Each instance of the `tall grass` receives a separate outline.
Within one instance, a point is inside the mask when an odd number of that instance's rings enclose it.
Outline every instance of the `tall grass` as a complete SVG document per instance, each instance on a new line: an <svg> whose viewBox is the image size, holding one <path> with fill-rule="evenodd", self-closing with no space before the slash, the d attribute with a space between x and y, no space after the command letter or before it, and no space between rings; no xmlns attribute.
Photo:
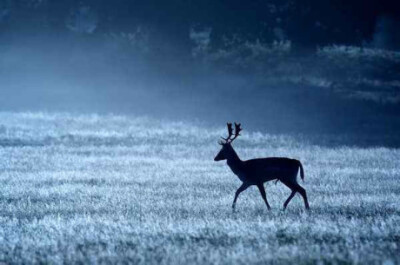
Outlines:
<svg viewBox="0 0 400 265"><path fill-rule="evenodd" d="M213 158L220 149L216 142L225 132L225 128L203 128L190 124L110 115L106 116L38 113L0 113L0 261L7 263L85 263L118 262L175 264L180 263L214 264L251 263L285 263L298 264L323 263L388 264L399 263L400 225L400 185L399 150L386 148L328 147L314 146L295 138L244 131L243 136L236 141L235 147L242 159L264 156L287 156L300 159L305 166L305 187L309 196L311 211L305 212L301 198L296 195L286 211L282 211L282 204L291 192L281 184L266 183L267 195L273 209L268 211L256 189L250 188L239 197L236 213L230 208L235 190L240 186L239 180L232 174L224 163L214 163Z"/></svg>

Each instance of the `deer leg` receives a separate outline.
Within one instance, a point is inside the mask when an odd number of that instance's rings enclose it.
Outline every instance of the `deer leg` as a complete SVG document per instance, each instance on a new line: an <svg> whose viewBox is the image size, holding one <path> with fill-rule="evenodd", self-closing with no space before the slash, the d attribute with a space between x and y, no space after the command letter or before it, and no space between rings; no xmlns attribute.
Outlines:
<svg viewBox="0 0 400 265"><path fill-rule="evenodd" d="M292 192L286 201L285 200L284 207L284 211L287 207L287 206L294 196L295 196L296 192L297 191L292 190Z"/></svg>
<svg viewBox="0 0 400 265"><path fill-rule="evenodd" d="M267 200L265 189L263 184L258 184L257 186L265 203L269 211L271 208Z"/></svg>
<svg viewBox="0 0 400 265"><path fill-rule="evenodd" d="M284 210L286 209L289 203L293 198L298 190L297 186L300 186L296 183L294 183L291 181L281 179L281 182L287 186L287 187L291 189L292 192L288 198L285 202L283 206L284 206Z"/></svg>
<svg viewBox="0 0 400 265"><path fill-rule="evenodd" d="M233 209L235 209L236 202L238 197L240 193L247 189L249 186L247 184L243 183L236 192L235 195L234 200L232 206Z"/></svg>
<svg viewBox="0 0 400 265"><path fill-rule="evenodd" d="M296 189L299 193L300 193L303 198L305 206L305 207L307 210L310 209L307 197L306 190L298 184L297 183L295 187Z"/></svg>

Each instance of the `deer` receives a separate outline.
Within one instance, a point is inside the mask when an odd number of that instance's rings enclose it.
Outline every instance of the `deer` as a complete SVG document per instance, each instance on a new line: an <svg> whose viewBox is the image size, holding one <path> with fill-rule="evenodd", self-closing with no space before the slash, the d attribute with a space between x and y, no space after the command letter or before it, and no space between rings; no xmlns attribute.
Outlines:
<svg viewBox="0 0 400 265"><path fill-rule="evenodd" d="M242 131L241 124L235 122L235 131L233 131L232 123L227 123L228 134L227 138L221 137L223 140L218 142L222 147L221 149L214 159L214 161L219 161L226 160L228 166L231 170L240 180L242 184L235 193L232 208L234 211L239 194L254 184L258 189L269 211L271 209L266 196L266 192L263 183L274 180L279 181L291 189L291 193L283 205L283 209L284 211L297 192L301 195L304 201L305 208L309 210L309 205L306 190L298 184L297 179L299 169L301 178L304 182L304 170L302 164L299 160L282 157L272 157L251 159L243 161L237 154L232 146L232 142L239 136L241 131Z"/></svg>

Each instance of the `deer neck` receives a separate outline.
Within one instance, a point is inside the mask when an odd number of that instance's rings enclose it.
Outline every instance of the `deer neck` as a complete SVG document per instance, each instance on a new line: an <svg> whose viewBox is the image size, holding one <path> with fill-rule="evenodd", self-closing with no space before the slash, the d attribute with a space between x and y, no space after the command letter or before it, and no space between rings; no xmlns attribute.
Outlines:
<svg viewBox="0 0 400 265"><path fill-rule="evenodd" d="M242 162L238 155L237 154L232 147L232 153L231 151L227 159L227 163L228 165L235 174L240 168Z"/></svg>

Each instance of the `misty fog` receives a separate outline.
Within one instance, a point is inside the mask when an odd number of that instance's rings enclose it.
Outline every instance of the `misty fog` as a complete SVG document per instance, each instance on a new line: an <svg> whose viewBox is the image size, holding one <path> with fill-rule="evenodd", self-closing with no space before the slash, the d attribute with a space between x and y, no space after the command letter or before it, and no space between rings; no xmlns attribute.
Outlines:
<svg viewBox="0 0 400 265"><path fill-rule="evenodd" d="M299 27L296 32L289 23L294 7L276 4L272 0L267 10L272 18L265 18L265 23L271 23L271 29L264 29L264 35L246 33L241 15L252 17L251 9L230 11L227 25L212 20L199 22L200 18L171 18L162 23L167 17L156 12L150 18L140 17L140 7L151 15L151 8L138 5L139 11L128 5L133 14L121 13L123 0L106 12L104 3L91 2L74 4L63 3L65 10L49 1L21 1L19 5L3 0L0 24L2 30L0 46L0 111L50 111L80 113L112 113L197 122L204 124L222 124L229 120L239 120L249 129L273 133L298 134L316 140L323 135L345 135L349 140L340 144L357 144L397 146L400 142L397 138L400 127L399 111L400 63L399 40L394 37L398 22L393 16L376 14L376 20L370 19L369 37L361 36L358 41L345 32L336 41L331 29L316 17L312 24L315 28L314 43L308 44L307 36L299 38ZM59 13L57 19L49 13L52 8ZM248 26L254 28L256 21L250 21ZM342 40L348 35L347 43ZM357 25L357 17L352 24Z"/></svg>

